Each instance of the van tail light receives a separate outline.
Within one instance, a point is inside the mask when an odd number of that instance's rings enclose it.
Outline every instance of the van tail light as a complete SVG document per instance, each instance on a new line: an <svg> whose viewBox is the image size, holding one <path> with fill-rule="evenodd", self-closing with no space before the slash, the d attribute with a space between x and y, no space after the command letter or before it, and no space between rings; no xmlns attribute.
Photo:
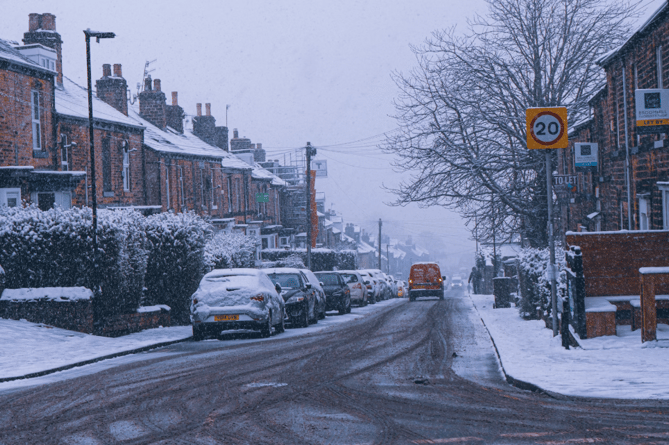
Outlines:
<svg viewBox="0 0 669 445"><path fill-rule="evenodd" d="M263 302L264 300L264 296L261 294L259 294L251 298L251 300L254 300L259 302Z"/></svg>

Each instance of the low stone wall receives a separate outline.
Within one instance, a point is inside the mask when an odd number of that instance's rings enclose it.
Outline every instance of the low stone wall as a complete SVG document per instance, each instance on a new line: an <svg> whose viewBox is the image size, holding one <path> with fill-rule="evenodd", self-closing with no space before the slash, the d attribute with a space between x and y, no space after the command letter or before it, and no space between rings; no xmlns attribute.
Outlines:
<svg viewBox="0 0 669 445"><path fill-rule="evenodd" d="M160 308L155 311L147 312L139 312L128 314L123 314L105 319L95 321L94 334L109 337L116 337L147 329L156 328L162 326L166 327L170 326L171 322L170 312L164 308Z"/></svg>
<svg viewBox="0 0 669 445"><path fill-rule="evenodd" d="M147 308L141 308L138 312L103 317L95 314L94 300L82 298L69 300L61 298L46 298L0 299L0 318L16 320L25 320L35 323L40 323L63 329L110 337L115 337L162 326L167 327L171 325L170 309L166 306L158 306ZM63 294L68 294L68 290L73 288L42 288L22 290L41 295L48 292Z"/></svg>
<svg viewBox="0 0 669 445"><path fill-rule="evenodd" d="M70 330L86 333L93 333L94 329L94 323L93 306L91 300L64 301L56 301L44 299L45 300L15 301L0 300L0 318L16 320L24 319L31 322L37 323L41 323L60 328Z"/></svg>

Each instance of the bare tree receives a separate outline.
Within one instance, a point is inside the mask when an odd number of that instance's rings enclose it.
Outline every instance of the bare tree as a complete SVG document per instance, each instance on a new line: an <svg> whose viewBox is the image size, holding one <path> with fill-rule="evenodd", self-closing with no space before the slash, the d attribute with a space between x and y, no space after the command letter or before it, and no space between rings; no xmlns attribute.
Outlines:
<svg viewBox="0 0 669 445"><path fill-rule="evenodd" d="M498 241L520 233L534 246L546 245L546 208L545 159L542 151L527 150L525 112L527 107L566 106L572 124L589 116L588 100L604 85L604 73L594 64L598 59L621 44L630 33L630 21L637 16L638 3L597 0L488 0L488 15L474 18L465 36L456 34L454 29L437 31L421 47L412 47L419 65L408 75L396 73L394 79L401 92L395 103L400 130L387 138L383 149L399 156L395 167L412 173L410 180L403 182L395 191L398 205L416 202L423 206L440 205L457 209L469 224L477 217L479 238L490 240L494 225Z"/></svg>

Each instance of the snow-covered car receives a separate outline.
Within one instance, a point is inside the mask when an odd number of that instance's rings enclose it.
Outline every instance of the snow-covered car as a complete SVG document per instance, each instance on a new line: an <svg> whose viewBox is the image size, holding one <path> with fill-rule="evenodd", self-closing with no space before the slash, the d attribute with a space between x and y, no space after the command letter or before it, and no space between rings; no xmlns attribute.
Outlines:
<svg viewBox="0 0 669 445"><path fill-rule="evenodd" d="M363 279L363 283L367 288L368 296L368 300L370 304L375 304L376 302L381 300L380 293L381 286L377 283L377 278L375 278L369 270L363 269L365 270L357 270L361 275Z"/></svg>
<svg viewBox="0 0 669 445"><path fill-rule="evenodd" d="M363 282L363 279L359 272L354 270L343 270L338 272L342 277L349 288L350 292L351 303L360 306L367 306L367 289Z"/></svg>
<svg viewBox="0 0 669 445"><path fill-rule="evenodd" d="M337 272L315 272L315 274L321 283L326 294L326 310L338 310L340 315L350 313L351 307L350 291L347 284L344 281L341 275Z"/></svg>
<svg viewBox="0 0 669 445"><path fill-rule="evenodd" d="M192 296L190 309L194 340L201 340L210 335L218 335L225 330L252 330L259 331L262 337L270 337L273 326L277 332L284 332L285 303L278 293L275 285L263 271L254 269L239 269L219 269L211 271L203 277L197 290Z"/></svg>
<svg viewBox="0 0 669 445"><path fill-rule="evenodd" d="M389 282L388 284L387 276L381 270L377 269L370 269L369 271L372 275L376 279L380 286L379 295L382 300L386 300L392 298L392 292Z"/></svg>
<svg viewBox="0 0 669 445"><path fill-rule="evenodd" d="M263 269L274 284L280 285L281 289L280 294L284 301L287 318L292 326L306 327L311 323L316 323L318 319L317 292L304 274L300 269L292 268Z"/></svg>
<svg viewBox="0 0 669 445"><path fill-rule="evenodd" d="M319 319L324 319L326 316L326 297L325 292L316 276L311 270L307 269L300 269L301 272L303 272L309 282L316 291L317 297L317 310Z"/></svg>
<svg viewBox="0 0 669 445"><path fill-rule="evenodd" d="M461 276L459 275L453 275L451 279L451 281L450 285L452 289L458 289L463 287L463 280Z"/></svg>
<svg viewBox="0 0 669 445"><path fill-rule="evenodd" d="M402 298L406 296L406 284L404 281L400 280L396 280L395 283L396 283L397 291L397 296L398 298Z"/></svg>

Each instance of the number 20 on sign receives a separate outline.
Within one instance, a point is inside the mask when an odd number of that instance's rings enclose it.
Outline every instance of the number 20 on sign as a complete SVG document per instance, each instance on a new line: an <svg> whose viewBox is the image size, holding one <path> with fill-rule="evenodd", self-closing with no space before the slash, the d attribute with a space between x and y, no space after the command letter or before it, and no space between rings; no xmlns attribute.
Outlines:
<svg viewBox="0 0 669 445"><path fill-rule="evenodd" d="M527 138L527 145L528 149L547 149L568 148L567 125L567 109L564 107L549 107L547 108L530 108L526 109Z"/></svg>

